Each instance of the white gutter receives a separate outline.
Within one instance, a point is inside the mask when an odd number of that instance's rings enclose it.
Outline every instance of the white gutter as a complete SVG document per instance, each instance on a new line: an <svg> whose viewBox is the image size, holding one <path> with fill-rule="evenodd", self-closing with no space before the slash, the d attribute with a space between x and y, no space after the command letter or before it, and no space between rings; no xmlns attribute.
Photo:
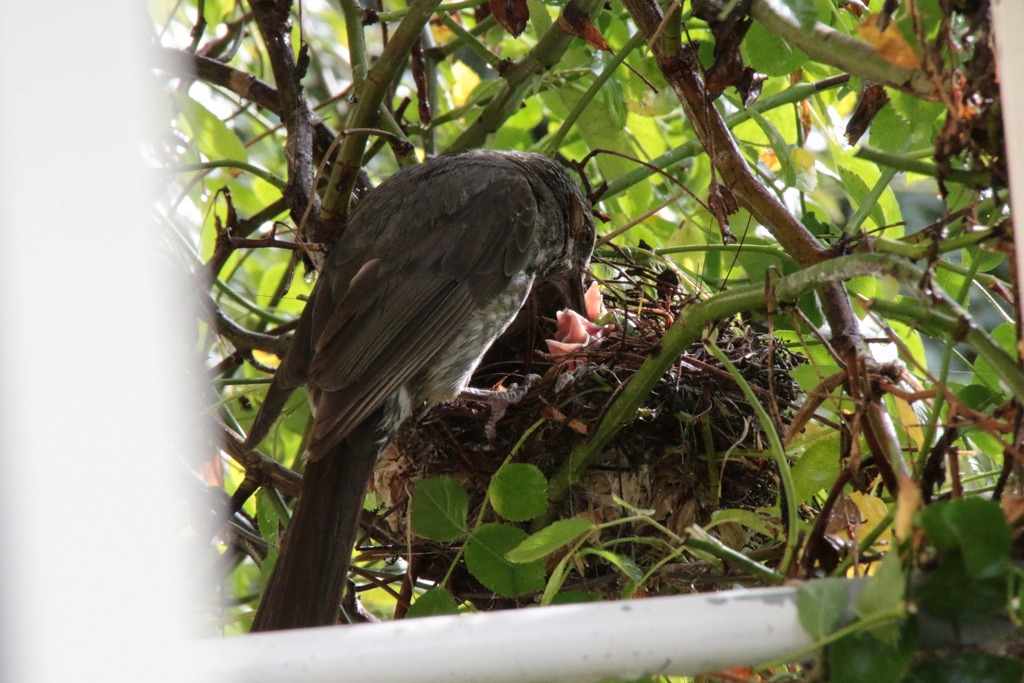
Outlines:
<svg viewBox="0 0 1024 683"><path fill-rule="evenodd" d="M309 683L387 679L407 683L469 682L594 681L611 677L635 678L646 674L691 675L737 666L758 664L796 652L813 643L798 622L793 586L614 602L567 605L447 617L437 617L372 624L298 630L196 642L190 655L199 658L199 669L211 675L210 680L256 683Z"/></svg>

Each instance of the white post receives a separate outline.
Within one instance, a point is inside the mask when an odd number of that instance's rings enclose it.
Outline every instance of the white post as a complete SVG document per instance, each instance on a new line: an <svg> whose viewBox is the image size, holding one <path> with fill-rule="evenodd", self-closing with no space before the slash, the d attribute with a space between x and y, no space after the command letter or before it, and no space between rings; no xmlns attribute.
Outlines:
<svg viewBox="0 0 1024 683"><path fill-rule="evenodd" d="M812 643L798 622L795 587L731 591L617 602L592 603L446 617L438 617L344 627L325 627L198 642L192 652L217 681L245 683L329 683L385 679L407 683L459 683L470 681L509 683L595 681L611 677L635 678L647 674L692 675L730 667L757 664L790 655Z"/></svg>
<svg viewBox="0 0 1024 683"><path fill-rule="evenodd" d="M196 316L179 314L183 297L164 281L163 275L181 267L160 248L142 156L147 106L156 86L147 72L150 27L144 2L122 0L108 3L22 2L4 4L5 37L0 42L0 197L3 243L0 253L0 667L0 680L22 683L196 681L196 675L170 653L187 637L184 614L189 603L179 582L181 509L171 483L182 478L174 460L183 436L195 432L196 410L182 410L184 365L173 350L176 336L186 343Z"/></svg>
<svg viewBox="0 0 1024 683"><path fill-rule="evenodd" d="M995 34L1001 102L1010 182L1011 203L1014 208L1014 238L1016 263L1017 288L1024 287L1024 151L1024 83L1021 78L1024 68L1024 42L1020 35L1024 27L1024 3L1020 0L995 0L992 4L993 28ZM1024 298L1018 290L1017 297L1019 307L1018 320L1024 320ZM1024 349L1018 349L1018 357L1024 360Z"/></svg>

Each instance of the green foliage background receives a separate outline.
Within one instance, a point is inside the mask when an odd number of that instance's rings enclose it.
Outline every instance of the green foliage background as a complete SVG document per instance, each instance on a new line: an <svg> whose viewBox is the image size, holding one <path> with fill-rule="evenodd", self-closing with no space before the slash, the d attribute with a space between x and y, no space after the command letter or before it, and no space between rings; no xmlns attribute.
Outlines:
<svg viewBox="0 0 1024 683"><path fill-rule="evenodd" d="M780 246L779 226L763 224L736 185L741 207L727 218L736 241L725 240L708 199L727 172L713 163L662 67L680 46L692 45L706 73L725 39L710 27L701 3L685 2L651 42L634 5L578 3L610 50L567 35L559 28L565 3L526 0L530 18L523 34L513 38L476 0L436 3L387 0L372 7L340 0L290 6L289 49L302 65L301 92L314 113L313 170L330 175L328 160L354 159L374 183L428 155L475 146L536 151L579 162L603 217L598 230L646 258L672 265L704 289L706 322L765 310L765 278L776 280L796 304L772 319L777 340L809 361L794 376L826 422L775 444L789 503L801 509L785 526L783 505L757 512L721 510L722 517L792 550L781 563L759 563L695 527L671 552L738 566L767 584L829 573L803 560L817 515L845 491L836 479L859 472L858 452L887 458L900 479L898 490L871 483L856 537L831 574L874 572L851 622L842 617L846 589L812 589L801 600L808 630L830 648L830 661L851 680L902 680L933 664L913 659L919 644L912 602L960 627L988 617L1019 620L1021 590L1019 509L1023 375L1015 349L1019 335L1007 252L1009 212L997 101L957 99L956 78L989 73L970 60L990 38L971 18L939 0L902 3L892 22L922 67L901 68L859 38L856 7L827 0L758 0L748 3L753 20L737 54L764 82L750 103L732 86L709 106L725 121L743 162L769 196L812 235L832 263L810 270L806 257ZM211 372L209 404L226 435L244 434L275 358L313 283L301 249L265 248L270 237L286 242L317 241L295 210L296 162L272 70L274 57L254 17L267 2L150 0L155 49L153 83L166 113L167 131L152 155L169 173L158 211L209 313L199 323L197 346ZM456 481L422 481L412 495L413 528L428 539L465 543L465 561L482 584L499 595L533 595L544 604L579 598L558 591L581 558L607 562L640 589L653 571L588 540L593 524L565 519L531 534L520 523L543 513L549 484L541 473L510 462L491 483L490 503L508 524L475 523ZM210 615L211 628L243 633L266 576L297 480L283 468L299 468L309 411L297 393L260 461L229 446L210 454L203 477L230 495L257 489L211 546L224 568L225 611ZM851 357L835 354L813 330L826 320L814 289L829 277L841 279L867 338L865 363L898 361L904 374L879 371L852 382L877 393L851 397L850 384L822 385ZM843 134L866 85L883 84L889 97L856 147ZM414 594L409 616L454 612L460 602L441 587ZM967 653L948 663L1012 679L1020 671L993 654ZM415 17L430 18L415 47L390 53L386 48ZM364 593L370 607L386 617L394 612L394 590ZM628 395L600 428L595 438L632 420ZM882 441L863 438L868 413L890 427ZM959 468L929 481L926 467L949 456ZM817 21L838 36L824 54L811 29ZM344 214L348 201L322 189L325 213ZM387 77L375 95L362 77L368 67ZM971 139L946 158L941 153L960 132ZM649 515L623 501L624 518ZM955 127L972 116L990 128Z"/></svg>

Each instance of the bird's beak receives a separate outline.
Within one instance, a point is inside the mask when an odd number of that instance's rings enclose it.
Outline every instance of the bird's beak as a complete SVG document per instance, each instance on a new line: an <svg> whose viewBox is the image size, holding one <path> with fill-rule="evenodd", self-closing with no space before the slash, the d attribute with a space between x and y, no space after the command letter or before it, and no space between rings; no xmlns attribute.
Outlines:
<svg viewBox="0 0 1024 683"><path fill-rule="evenodd" d="M562 284L561 289L566 303L568 307L585 316L587 311L585 297L585 289L582 274L571 274Z"/></svg>

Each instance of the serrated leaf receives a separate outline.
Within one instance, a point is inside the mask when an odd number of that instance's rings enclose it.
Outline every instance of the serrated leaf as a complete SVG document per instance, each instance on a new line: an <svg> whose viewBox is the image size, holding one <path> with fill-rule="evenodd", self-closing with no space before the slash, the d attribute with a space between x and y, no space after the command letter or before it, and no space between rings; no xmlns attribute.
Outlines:
<svg viewBox="0 0 1024 683"><path fill-rule="evenodd" d="M438 476L420 480L415 484L411 498L410 517L412 528L418 534L428 539L443 542L452 541L464 535L467 529L468 496L465 490L458 482L447 476Z"/></svg>
<svg viewBox="0 0 1024 683"><path fill-rule="evenodd" d="M858 207L863 203L869 199L870 190L868 186L860 176L853 170L842 164L837 167L840 177L845 188ZM877 202L870 210L868 215L875 224L880 228L886 225L886 217L880 205Z"/></svg>
<svg viewBox="0 0 1024 683"><path fill-rule="evenodd" d="M506 520L517 522L529 521L544 513L547 509L547 480L542 471L532 464L518 463L510 463L502 466L491 479L488 489L488 497L496 512Z"/></svg>
<svg viewBox="0 0 1024 683"><path fill-rule="evenodd" d="M581 536L597 529L593 523L585 519L573 518L557 521L524 539L520 544L506 554L506 559L512 562L521 563L538 560L566 545L573 543Z"/></svg>
<svg viewBox="0 0 1024 683"><path fill-rule="evenodd" d="M518 597L525 594L539 591L544 588L545 576L543 564L540 560L524 563L513 563L506 559L506 554L526 540L526 533L520 529L506 525L490 523L477 527L470 535L466 542L464 550L466 565L471 574L487 588L497 594L507 597Z"/></svg>
<svg viewBox="0 0 1024 683"><path fill-rule="evenodd" d="M446 589L439 587L434 587L418 597L413 603L406 614L406 618L417 618L421 617L458 614L458 606L453 596Z"/></svg>
<svg viewBox="0 0 1024 683"><path fill-rule="evenodd" d="M911 140L912 128L910 122L899 114L893 106L887 105L878 112L871 122L869 139L872 147L892 152L900 152L906 149Z"/></svg>
<svg viewBox="0 0 1024 683"><path fill-rule="evenodd" d="M848 583L845 579L823 579L804 583L800 588L797 595L798 618L805 631L815 640L822 639L833 631L840 622L846 611L849 598Z"/></svg>

